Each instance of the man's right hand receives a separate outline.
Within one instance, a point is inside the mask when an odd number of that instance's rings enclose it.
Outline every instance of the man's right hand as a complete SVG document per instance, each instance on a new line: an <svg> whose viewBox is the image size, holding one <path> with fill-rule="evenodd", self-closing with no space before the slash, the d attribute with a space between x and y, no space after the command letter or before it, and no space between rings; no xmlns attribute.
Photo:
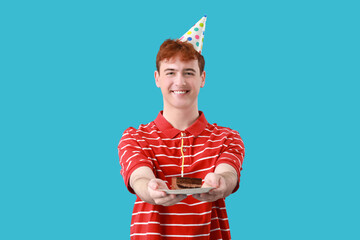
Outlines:
<svg viewBox="0 0 360 240"><path fill-rule="evenodd" d="M157 205L168 206L174 205L175 204L181 201L187 197L187 195L183 194L175 195L177 194L168 194L161 190L164 189L168 189L168 188L165 182L160 179L151 179L148 183L148 191L150 196Z"/></svg>
<svg viewBox="0 0 360 240"><path fill-rule="evenodd" d="M148 203L156 205L169 206L173 205L181 201L187 197L187 195L181 194L183 195L168 194L161 190L164 189L168 189L166 184L162 179L157 179L152 171L149 167L140 167L134 171L130 177L130 185L133 189L136 194L144 201Z"/></svg>

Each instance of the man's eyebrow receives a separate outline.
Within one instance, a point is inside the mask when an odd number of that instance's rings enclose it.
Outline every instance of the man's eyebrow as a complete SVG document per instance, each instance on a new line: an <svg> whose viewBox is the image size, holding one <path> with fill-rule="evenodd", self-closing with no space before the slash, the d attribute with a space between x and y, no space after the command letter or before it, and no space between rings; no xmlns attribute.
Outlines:
<svg viewBox="0 0 360 240"><path fill-rule="evenodd" d="M163 71L177 71L175 69L171 68L167 68Z"/></svg>
<svg viewBox="0 0 360 240"><path fill-rule="evenodd" d="M185 71L189 71L196 72L196 70L192 68L187 68L183 70Z"/></svg>

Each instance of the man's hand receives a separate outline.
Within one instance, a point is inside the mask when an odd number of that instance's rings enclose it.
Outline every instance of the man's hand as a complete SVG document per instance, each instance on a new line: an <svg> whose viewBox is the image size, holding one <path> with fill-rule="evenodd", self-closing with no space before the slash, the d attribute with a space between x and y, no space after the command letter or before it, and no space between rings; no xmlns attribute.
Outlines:
<svg viewBox="0 0 360 240"><path fill-rule="evenodd" d="M150 196L154 202L155 204L165 206L170 206L175 204L181 201L187 197L187 195L182 194L178 195L172 194L167 194L163 191L160 190L163 189L168 189L167 184L166 186L165 182L160 179L151 179L148 183L148 191Z"/></svg>
<svg viewBox="0 0 360 240"><path fill-rule="evenodd" d="M194 194L193 197L200 201L212 202L225 197L225 195L227 188L226 183L224 177L219 174L212 173L208 173L205 178L202 187L203 188L213 187L214 189L210 190L208 193Z"/></svg>
<svg viewBox="0 0 360 240"><path fill-rule="evenodd" d="M214 173L208 173L204 179L204 184L201 186L204 188L210 187L214 187L215 189L210 190L208 193L194 194L193 197L200 201L212 202L222 198L224 198L231 194L235 187L237 183L238 179L236 171L233 167L227 164L221 164L216 168Z"/></svg>
<svg viewBox="0 0 360 240"><path fill-rule="evenodd" d="M144 201L151 204L157 205L170 206L175 204L181 201L187 197L187 195L182 195L168 194L160 189L168 189L166 184L162 179L157 179L150 168L146 167L140 167L134 171L130 177L130 185L133 189L136 194Z"/></svg>

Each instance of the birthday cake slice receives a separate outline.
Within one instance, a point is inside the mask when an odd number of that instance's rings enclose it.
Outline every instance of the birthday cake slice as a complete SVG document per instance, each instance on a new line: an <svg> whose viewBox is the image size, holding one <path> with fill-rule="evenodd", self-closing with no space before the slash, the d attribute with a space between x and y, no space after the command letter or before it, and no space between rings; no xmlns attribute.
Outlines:
<svg viewBox="0 0 360 240"><path fill-rule="evenodd" d="M180 177L173 177L172 180L171 188L174 189L180 189L197 188L201 188L202 184L202 179L200 178L181 177Z"/></svg>

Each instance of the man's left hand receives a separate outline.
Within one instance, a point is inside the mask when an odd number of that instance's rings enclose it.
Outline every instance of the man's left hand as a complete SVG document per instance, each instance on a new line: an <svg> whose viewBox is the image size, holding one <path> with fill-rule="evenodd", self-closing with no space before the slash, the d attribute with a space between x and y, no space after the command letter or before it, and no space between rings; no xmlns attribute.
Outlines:
<svg viewBox="0 0 360 240"><path fill-rule="evenodd" d="M214 189L211 190L207 193L198 194L194 194L193 197L200 201L212 202L225 197L225 193L227 192L227 187L225 179L221 174L212 173L208 173L205 178L202 187L203 188L213 187Z"/></svg>
<svg viewBox="0 0 360 240"><path fill-rule="evenodd" d="M227 164L221 164L217 166L214 172L209 173L205 176L204 181L202 188L212 187L215 188L206 193L199 194L195 194L192 196L200 201L212 202L225 197L229 196L233 191L238 183L238 179L236 171L233 167Z"/></svg>

